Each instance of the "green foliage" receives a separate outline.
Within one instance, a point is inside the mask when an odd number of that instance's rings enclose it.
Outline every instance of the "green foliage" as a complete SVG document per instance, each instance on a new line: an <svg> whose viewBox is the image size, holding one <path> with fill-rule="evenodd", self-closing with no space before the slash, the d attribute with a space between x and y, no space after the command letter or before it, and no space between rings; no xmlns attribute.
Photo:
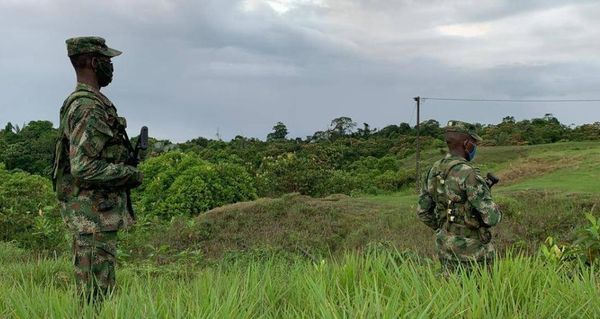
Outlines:
<svg viewBox="0 0 600 319"><path fill-rule="evenodd" d="M14 241L12 242L4 242L0 241L0 265L18 261L27 261L29 256L31 256L31 252L23 248L16 245Z"/></svg>
<svg viewBox="0 0 600 319"><path fill-rule="evenodd" d="M20 169L28 172L34 174L49 176L51 168L54 148L58 132L49 121L33 121L20 129L16 129L9 123L5 129L0 132L0 162L4 162L6 166L9 170L16 169Z"/></svg>
<svg viewBox="0 0 600 319"><path fill-rule="evenodd" d="M591 124L584 124L573 129L570 134L570 139L578 141L591 140L600 140L600 122L596 122Z"/></svg>
<svg viewBox="0 0 600 319"><path fill-rule="evenodd" d="M15 241L21 246L39 249L60 249L64 242L62 218L60 218L55 196L49 181L42 177L22 172L8 173L0 163L0 241Z"/></svg>
<svg viewBox="0 0 600 319"><path fill-rule="evenodd" d="M420 125L421 134L425 136L438 137L442 136L443 134L443 130L441 127L439 122L431 119L424 122Z"/></svg>
<svg viewBox="0 0 600 319"><path fill-rule="evenodd" d="M362 127L356 130L356 123L351 117L341 116L332 120L328 130L317 132L305 139L288 139L288 128L281 122L276 122L266 141L237 135L232 141L212 140L200 137L184 143L178 144L151 139L150 149L142 154L144 158L175 151L192 152L201 159L214 164L229 163L240 165L252 176L259 195L278 196L288 192L296 192L316 196L326 196L333 193L355 194L360 193L372 194L397 191L412 181L413 168L398 164L404 159L411 159L415 152L416 129L407 123L392 124L379 129L373 128L367 123L362 123ZM550 143L568 140L600 140L600 127L599 123L587 124L572 128L563 124L550 113L540 118L518 121L512 116L505 117L500 124L492 125L476 124L478 133L484 137L486 145L518 145ZM0 133L0 161L4 161L8 169L21 169L31 173L47 176L50 170L54 142L58 132L49 121L33 121L20 128L9 123ZM443 124L433 120L426 120L420 124L421 143L425 152L433 150L444 152ZM179 211L186 210L194 212L206 209L197 203L174 208ZM178 196L189 196L190 190L181 190ZM196 190L203 187L197 181ZM288 154L293 154L293 159L288 159ZM191 183L191 176L186 183Z"/></svg>
<svg viewBox="0 0 600 319"><path fill-rule="evenodd" d="M161 260L177 260L179 255L186 252L201 251L204 258L210 261L220 260L232 253L244 253L268 250L299 256L319 256L338 255L348 249L364 249L369 243L388 241L403 249L413 249L423 254L432 253L432 245L423 245L423 242L429 242L431 233L427 232L425 226L415 223L415 214L411 214L410 203L404 203L392 205L362 198L353 198L339 194L321 199L295 194L288 194L276 199L265 198L250 202L238 203L217 208L191 219L187 217L180 217L167 221L142 221L144 229L139 233L137 228L126 237L127 243L123 248L131 254L130 260L147 260L151 255L156 256L157 249L165 245L169 250L159 252Z"/></svg>
<svg viewBox="0 0 600 319"><path fill-rule="evenodd" d="M268 134L267 137L267 141L285 140L288 134L288 131L286 125L281 122L277 122L275 126L273 128L273 132Z"/></svg>
<svg viewBox="0 0 600 319"><path fill-rule="evenodd" d="M581 227L577 232L575 239L571 244L561 245L552 237L548 237L543 245L540 246L540 255L544 260L556 263L563 263L573 261L582 261L588 265L596 264L600 255L600 218L596 217L590 213L586 213L585 218L590 224Z"/></svg>
<svg viewBox="0 0 600 319"><path fill-rule="evenodd" d="M413 168L404 169L400 164L400 155L392 153L397 151L403 154L407 150L402 146L408 141L402 138L394 141L373 139L369 140L362 140L349 138L339 138L331 142L322 142L303 145L294 152L288 152L274 156L265 156L256 170L258 191L261 196L279 196L286 193L297 192L307 195L316 196L325 196L337 193L349 194L354 193L376 193L397 191L415 179L411 176Z"/></svg>
<svg viewBox="0 0 600 319"><path fill-rule="evenodd" d="M214 256L229 251L277 247L296 251L298 246L312 254L325 251L336 251L341 247L363 247L372 241L389 240L399 247L411 249L423 255L433 255L432 232L417 220L414 207L417 199L412 187L414 163L412 158L402 159L389 155L381 158L367 157L356 161L344 169L328 168L327 178L315 177L314 185L319 185L323 199L284 195L283 198L267 199L220 208L200 216L188 227L186 221L147 231L152 234L160 233L160 241L169 241L169 258L188 249L193 251L214 245L218 251L204 256ZM494 231L495 245L501 253L513 247L528 255L536 255L549 236L554 237L554 244L547 247L550 251L555 244L569 247L578 237L577 229L584 227L587 222L582 213L600 205L599 178L595 178L596 166L588 166L600 162L598 148L595 143L562 143L541 146L483 147L480 154L486 165L483 172L490 170L498 172L503 181L494 188L494 198L504 214L503 222ZM271 173L280 171L281 175L272 174L276 183L256 186L259 190L296 176L287 171L301 165L289 165L270 170ZM423 157L427 163L440 158L439 150L424 152ZM555 165L559 158L567 158L560 171L547 170L548 163ZM137 244L132 244L131 248L144 245L151 238L136 234ZM544 174L545 183L532 183L539 174ZM282 239L275 234L286 229L290 236ZM327 153L323 152L321 167L328 164ZM353 196L327 196L326 192L347 194ZM295 172L299 181L304 177L301 169ZM553 183L561 184L561 188L552 191ZM303 152L297 152L293 156L308 156ZM300 160L292 157L284 160L292 162ZM298 224L287 224L298 220L303 220ZM304 226L298 231L303 222L313 227ZM144 258L146 254L142 253L135 258ZM376 197L370 194L385 194ZM317 188L306 188L311 192ZM403 191L394 194L398 188ZM329 216L332 220L322 220ZM581 188L583 181L587 186ZM336 235L329 237L332 231ZM323 248L322 243L329 245Z"/></svg>
<svg viewBox="0 0 600 319"><path fill-rule="evenodd" d="M558 244L553 237L548 237L545 241L540 247L540 256L545 260L550 262L557 263L562 262L569 259L569 249L567 246Z"/></svg>
<svg viewBox="0 0 600 319"><path fill-rule="evenodd" d="M178 152L171 152L146 160L140 167L144 175L144 182L134 195L135 201L142 214L159 216L166 219L181 215L192 216L225 204L249 200L256 198L256 190L253 185L253 180L244 168L239 165L230 163L212 164L201 159L194 154Z"/></svg>
<svg viewBox="0 0 600 319"><path fill-rule="evenodd" d="M349 117L340 117L332 120L330 125L331 129L330 128L331 136L334 138L342 137L351 134L357 124Z"/></svg>
<svg viewBox="0 0 600 319"><path fill-rule="evenodd" d="M199 138L181 144L152 140L150 150L144 154L148 158L141 167L147 177L141 188L134 192L135 204L142 217L158 217L167 220L174 216L192 216L221 205L253 199L257 196L278 197L291 192L323 197L338 193L355 196L363 194L385 194L406 190L414 181L415 128L406 123L392 124L377 130L365 123L357 131L355 122L350 117L337 117L328 129L305 139L288 139L286 126L278 122L268 141L240 136L228 141ZM526 231L514 226L514 234L506 234L506 243L532 242L537 244L529 252L537 252L539 243L549 236L554 236L562 242L571 242L575 239L572 229L581 224L579 212L587 210L599 200L592 198L573 199L547 190L590 193L597 189L600 156L594 143L557 143L547 145L482 148L475 164L483 163L483 171L498 171L506 186L499 189L510 193L503 194L506 201L506 214L518 218ZM7 169L27 180L33 177L17 170L43 175L47 174L51 165L52 149L57 132L48 121L34 121L20 128L10 124L0 131L0 160L6 160ZM478 131L490 145L512 145L550 143L565 140L599 139L600 124L588 124L573 128L563 125L549 113L541 118L519 121L509 116L497 125L477 125ZM36 238L55 238L61 226L54 204L37 206L25 204L37 195L30 196L17 192L4 195L11 204L2 208L3 220L17 220L22 217L28 222L9 224L5 237L13 239L27 233L32 244ZM424 168L439 158L446 148L442 138L442 123L430 120L421 123L422 158ZM539 218L549 211L573 212L549 218ZM23 186L51 192L46 188L33 185ZM401 212L413 212L411 207L402 207ZM21 202L13 199L27 198ZM9 177L1 183L8 183Z"/></svg>
<svg viewBox="0 0 600 319"><path fill-rule="evenodd" d="M353 172L339 171L334 171L332 175L325 181L326 194L345 194L349 195L362 194L378 194L395 192L414 182L414 176L404 171L396 171L388 170L381 172L374 170Z"/></svg>
<svg viewBox="0 0 600 319"><path fill-rule="evenodd" d="M590 213L586 213L586 218L589 222L588 226L580 230L576 239L574 243L577 249L577 251L585 261L586 263L591 264L597 261L600 256L600 218L596 217Z"/></svg>
<svg viewBox="0 0 600 319"><path fill-rule="evenodd" d="M547 114L542 118L535 118L531 120L515 121L514 117L505 117L501 123L496 125L489 125L481 129L481 133L486 145L514 145L555 143L564 140L584 140L597 139L600 132L596 127L583 126L572 129L559 122L559 120L551 114Z"/></svg>
<svg viewBox="0 0 600 319"><path fill-rule="evenodd" d="M321 159L314 157L310 157L294 154L296 153L288 153L275 157L265 158L261 166L258 171L257 182L262 195L271 196L276 196L282 194L295 192L318 196L327 192L324 188L325 182L332 174L332 169L321 163Z"/></svg>
<svg viewBox="0 0 600 319"><path fill-rule="evenodd" d="M13 318L281 318L572 318L597 318L600 311L600 296L597 292L600 277L596 269L582 269L574 276L561 271L559 266L546 263L541 259L516 256L499 260L491 270L483 269L470 276L460 273L445 279L437 275L439 266L414 260L395 250L383 251L379 249L371 254L348 253L337 259L290 259L275 255L265 256L259 255L253 260L236 260L204 268L172 265L157 267L142 265L130 265L118 269L119 289L96 310L91 306L82 306L77 297L72 279L70 262L65 259L48 259L35 262L10 261L0 264L0 317Z"/></svg>

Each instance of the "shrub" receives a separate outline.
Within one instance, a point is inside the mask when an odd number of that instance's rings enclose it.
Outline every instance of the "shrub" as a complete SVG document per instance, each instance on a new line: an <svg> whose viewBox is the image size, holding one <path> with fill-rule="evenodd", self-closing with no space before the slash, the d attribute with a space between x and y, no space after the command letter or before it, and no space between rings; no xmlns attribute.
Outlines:
<svg viewBox="0 0 600 319"><path fill-rule="evenodd" d="M575 244L579 253L586 263L591 264L595 262L600 255L600 218L597 218L590 213L586 213L586 218L590 223L587 227L580 230L576 239Z"/></svg>
<svg viewBox="0 0 600 319"><path fill-rule="evenodd" d="M64 229L50 181L40 176L34 175L20 171L11 173L5 170L4 166L0 163L0 241L15 241L21 246L39 249L57 249L64 241Z"/></svg>
<svg viewBox="0 0 600 319"><path fill-rule="evenodd" d="M334 171L329 178L326 183L326 188L329 194L343 194L350 195L353 190L362 189L364 185L360 175L354 173L343 171Z"/></svg>
<svg viewBox="0 0 600 319"><path fill-rule="evenodd" d="M187 215L195 215L216 207L231 203L255 199L256 193L252 178L242 166L229 163L213 164L205 161L190 153L170 152L163 155L147 160L140 167L145 176L143 185L134 193L134 201L142 214L159 216L167 219L174 216Z"/></svg>
<svg viewBox="0 0 600 319"><path fill-rule="evenodd" d="M321 196L329 193L326 186L326 182L332 173L332 169L321 163L319 158L314 156L300 155L293 153L288 153L275 157L268 157L264 159L261 166L258 171L257 182L260 195L273 196L278 196L287 193L300 193L304 195Z"/></svg>

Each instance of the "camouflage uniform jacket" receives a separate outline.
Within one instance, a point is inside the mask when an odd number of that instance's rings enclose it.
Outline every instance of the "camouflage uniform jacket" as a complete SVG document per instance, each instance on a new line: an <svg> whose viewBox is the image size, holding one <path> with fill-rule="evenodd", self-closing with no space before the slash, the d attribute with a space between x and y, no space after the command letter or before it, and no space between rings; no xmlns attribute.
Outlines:
<svg viewBox="0 0 600 319"><path fill-rule="evenodd" d="M478 170L472 167L465 159L448 154L445 158L435 163L425 177L418 204L418 216L423 223L437 231L436 247L441 258L456 261L482 260L493 256L493 246L481 236L484 231L500 222L501 214L497 206L492 199L490 189Z"/></svg>
<svg viewBox="0 0 600 319"><path fill-rule="evenodd" d="M139 171L134 167L124 164L128 156L124 133L126 125L125 119L118 117L116 109L109 99L97 90L85 84L78 83L75 91L65 100L60 113L60 135L56 146L53 173L53 178L58 198L62 205L62 216L70 230L82 234L116 230L129 226L132 221L127 211L125 188L135 184L141 179Z"/></svg>

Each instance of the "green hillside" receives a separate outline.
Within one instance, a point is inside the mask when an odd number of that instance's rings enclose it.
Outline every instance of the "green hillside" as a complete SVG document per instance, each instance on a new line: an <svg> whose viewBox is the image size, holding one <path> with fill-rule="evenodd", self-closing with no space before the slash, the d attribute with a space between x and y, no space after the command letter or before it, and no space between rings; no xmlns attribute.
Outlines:
<svg viewBox="0 0 600 319"><path fill-rule="evenodd" d="M597 318L600 313L597 268L570 261L560 262L539 252L540 246L549 235L564 245L572 242L578 230L588 224L583 213L592 211L597 216L600 148L594 143L559 143L549 145L482 148L476 163L485 172L494 170L503 182L492 190L504 213L504 220L495 231L496 242L503 257L491 269L472 276L460 275L446 279L438 277L439 267L433 258L433 234L415 216L416 191L410 186L400 192L382 195L333 195L323 198L292 194L223 206L194 217L181 216L164 223L157 219L143 219L132 232L121 234L120 263L118 274L119 288L100 310L80 306L74 290L69 254L39 258L14 244L0 242L0 318L108 318L123 317L156 318L533 318ZM423 155L427 166L443 154L440 150L430 150ZM408 170L414 165L414 158L407 158L400 163Z"/></svg>
<svg viewBox="0 0 600 319"><path fill-rule="evenodd" d="M141 259L150 254L159 255L163 262L174 260L176 256L193 252L209 259L216 259L245 252L283 252L311 257L328 255L356 249L362 250L371 243L390 243L401 249L409 249L425 256L433 256L432 232L418 221L415 214L417 195L413 186L399 193L350 197L343 195L335 195L321 199L293 194L273 199L266 198L217 208L190 220L183 218L175 220L170 225L147 229L141 237L135 231L126 238L131 254ZM550 145L482 148L475 164L484 172L495 171L502 181L492 191L504 214L503 222L495 229L496 244L501 252L517 249L532 254L536 253L540 244L549 236L566 243L572 242L577 230L587 223L583 213L593 211L596 215L600 185L600 147L594 143L559 143ZM428 165L443 155L437 150L424 153L424 162ZM168 235L157 237L147 236L153 232L163 232ZM402 165L414 165L409 157ZM143 240L147 245L138 245ZM156 247L163 247L158 253Z"/></svg>

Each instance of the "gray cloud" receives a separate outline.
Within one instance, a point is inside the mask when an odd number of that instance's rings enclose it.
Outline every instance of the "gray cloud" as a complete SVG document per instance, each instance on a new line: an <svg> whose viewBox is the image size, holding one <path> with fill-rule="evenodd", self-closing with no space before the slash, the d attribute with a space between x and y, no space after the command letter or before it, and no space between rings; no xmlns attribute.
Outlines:
<svg viewBox="0 0 600 319"><path fill-rule="evenodd" d="M476 1L431 1L253 0L245 1L223 0L145 0L89 2L67 0L45 1L0 1L0 35L4 41L0 48L0 125L46 119L57 122L59 106L74 86L74 76L65 53L64 40L70 36L96 34L106 37L110 45L126 52L115 60L115 82L105 90L129 122L132 133L143 124L150 125L154 136L180 141L200 136L214 137L217 130L227 139L239 134L264 138L276 121L284 121L294 136L304 136L326 128L332 118L344 116L379 127L414 120L413 95L432 96L503 98L596 98L600 67L598 38L600 7L595 1ZM499 121L505 115L527 118L553 113L566 123L592 122L600 117L598 104L552 105L435 102L426 101L423 115L443 121L454 118L486 123Z"/></svg>

